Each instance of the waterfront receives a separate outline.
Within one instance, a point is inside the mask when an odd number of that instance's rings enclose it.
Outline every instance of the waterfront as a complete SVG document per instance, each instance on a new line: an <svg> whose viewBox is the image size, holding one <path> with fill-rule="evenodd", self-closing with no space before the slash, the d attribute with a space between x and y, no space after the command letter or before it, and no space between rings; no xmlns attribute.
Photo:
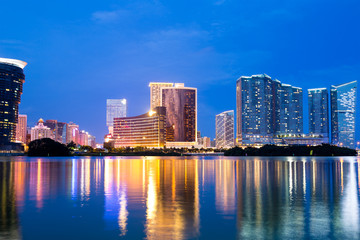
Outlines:
<svg viewBox="0 0 360 240"><path fill-rule="evenodd" d="M0 238L5 239L195 239L306 239L310 238L323 239L359 239L360 158L352 157L324 158L306 157L221 157L74 157L54 158L2 157L0 161L1 222L0 229Z"/></svg>

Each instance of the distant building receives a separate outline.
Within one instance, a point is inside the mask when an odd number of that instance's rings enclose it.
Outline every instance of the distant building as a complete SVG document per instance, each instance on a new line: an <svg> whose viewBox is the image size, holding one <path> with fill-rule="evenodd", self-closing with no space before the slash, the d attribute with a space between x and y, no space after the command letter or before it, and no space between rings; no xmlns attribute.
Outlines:
<svg viewBox="0 0 360 240"><path fill-rule="evenodd" d="M234 146L234 112L235 111L231 110L230 111L226 111L221 113L217 115L216 116L215 121L216 119L216 148L230 148Z"/></svg>
<svg viewBox="0 0 360 240"><path fill-rule="evenodd" d="M66 143L67 123L59 122L56 120L46 120L44 123L44 125L50 128L52 132L52 139L61 143Z"/></svg>
<svg viewBox="0 0 360 240"><path fill-rule="evenodd" d="M114 118L119 118L126 117L127 115L127 100L125 99L107 99L106 121L106 123L110 134L114 133L113 132L113 128Z"/></svg>
<svg viewBox="0 0 360 240"><path fill-rule="evenodd" d="M149 86L150 88L150 109L154 109L155 107L162 106L161 99L161 88L166 87L173 87L174 85L173 83L157 82L150 82Z"/></svg>
<svg viewBox="0 0 360 240"><path fill-rule="evenodd" d="M71 122L67 124L66 143L74 142L75 144L79 144L79 125L75 124Z"/></svg>
<svg viewBox="0 0 360 240"><path fill-rule="evenodd" d="M320 145L326 143L328 143L328 138L324 138L322 135L310 134L290 134L286 135L277 135L274 139L274 143L278 145L298 145L315 146Z"/></svg>
<svg viewBox="0 0 360 240"><path fill-rule="evenodd" d="M88 141L87 145L93 147L91 148L96 148L96 144L97 146L96 141L96 140L95 136L89 135L88 136Z"/></svg>
<svg viewBox="0 0 360 240"><path fill-rule="evenodd" d="M3 151L11 150L17 148L15 143L16 139L16 127L18 119L18 106L20 102L21 98L22 90L23 90L22 86L25 80L25 76L23 72L23 68L27 65L27 63L19 60L3 58L0 58L0 151L5 150Z"/></svg>
<svg viewBox="0 0 360 240"><path fill-rule="evenodd" d="M167 146L172 147L188 147L196 145L197 139L197 89L195 88L184 87L184 84L176 83L174 87L162 87L161 89L162 93L161 98L162 106L166 108L166 130L167 134L166 141Z"/></svg>
<svg viewBox="0 0 360 240"><path fill-rule="evenodd" d="M331 138L332 144L345 147L355 148L355 119L356 101L357 81L351 82L336 86L331 86Z"/></svg>
<svg viewBox="0 0 360 240"><path fill-rule="evenodd" d="M16 128L16 141L21 142L25 144L26 144L27 130L27 115L18 114L18 120Z"/></svg>
<svg viewBox="0 0 360 240"><path fill-rule="evenodd" d="M79 145L83 146L87 146L88 144L89 135L88 132L87 132L83 130L79 131Z"/></svg>
<svg viewBox="0 0 360 240"><path fill-rule="evenodd" d="M211 146L211 139L208 137L203 137L202 140L204 149L205 148L210 148Z"/></svg>
<svg viewBox="0 0 360 240"><path fill-rule="evenodd" d="M312 134L321 135L325 138L329 138L329 108L328 103L329 99L328 94L328 90L325 88L317 88L313 89L308 89L308 101L309 133Z"/></svg>
<svg viewBox="0 0 360 240"><path fill-rule="evenodd" d="M163 107L157 107L145 114L134 117L118 118L114 118L114 134L112 137L107 135L104 142L108 143L113 141L116 148L123 147L155 147L157 148L165 146L166 138L166 131L165 127L166 121L166 109Z"/></svg>
<svg viewBox="0 0 360 240"><path fill-rule="evenodd" d="M35 127L31 128L31 141L37 140L38 139L47 138L51 138L52 136L52 132L50 128L45 126L44 123L43 119L39 119L38 123Z"/></svg>

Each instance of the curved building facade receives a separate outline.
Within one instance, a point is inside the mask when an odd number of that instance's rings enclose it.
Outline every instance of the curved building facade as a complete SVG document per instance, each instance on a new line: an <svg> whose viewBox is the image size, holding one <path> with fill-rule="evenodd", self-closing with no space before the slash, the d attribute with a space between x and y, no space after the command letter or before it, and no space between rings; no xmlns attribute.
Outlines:
<svg viewBox="0 0 360 240"><path fill-rule="evenodd" d="M114 148L125 147L164 147L165 145L166 131L165 127L166 119L166 109L163 107L156 107L155 109L148 112L148 113L133 117L118 118L114 118L114 133L113 137L114 141Z"/></svg>
<svg viewBox="0 0 360 240"><path fill-rule="evenodd" d="M20 102L21 98L22 90L22 86L25 80L25 76L23 72L23 68L28 64L19 60L0 58L0 144L5 145L11 142L15 142L16 138L16 126L18 119L18 106Z"/></svg>

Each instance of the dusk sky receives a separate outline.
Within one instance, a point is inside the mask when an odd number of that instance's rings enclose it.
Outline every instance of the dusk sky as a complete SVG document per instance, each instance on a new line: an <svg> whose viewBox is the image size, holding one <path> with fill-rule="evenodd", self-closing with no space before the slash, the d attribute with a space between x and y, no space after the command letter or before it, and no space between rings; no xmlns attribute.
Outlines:
<svg viewBox="0 0 360 240"><path fill-rule="evenodd" d="M33 127L39 118L54 119L65 122L73 121L95 136L100 143L107 132L106 121L106 98L126 98L128 102L128 116L143 114L149 110L150 100L149 82L184 82L185 86L198 88L198 128L204 136L215 137L215 115L227 110L235 110L235 83L240 76L264 73L285 83L304 88L304 132L308 131L307 88L326 87L360 79L360 0L354 0L304 0L270 1L261 0L151 1L104 1L66 0L57 1L20 0L0 2L0 57L18 59L28 62L25 72L26 78L19 112L28 115L28 125ZM357 104L357 133L360 132L359 104Z"/></svg>

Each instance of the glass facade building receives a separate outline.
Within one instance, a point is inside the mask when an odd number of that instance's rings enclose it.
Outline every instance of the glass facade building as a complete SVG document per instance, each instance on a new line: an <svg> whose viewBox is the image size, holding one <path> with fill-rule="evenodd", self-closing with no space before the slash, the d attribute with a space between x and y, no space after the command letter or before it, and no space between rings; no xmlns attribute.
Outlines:
<svg viewBox="0 0 360 240"><path fill-rule="evenodd" d="M216 119L216 148L230 148L234 146L234 112L235 111L231 110L230 111L226 111L221 113L217 115L216 116L215 121Z"/></svg>
<svg viewBox="0 0 360 240"><path fill-rule="evenodd" d="M119 118L114 118L114 132L113 137L114 143L114 147L118 148L121 147L136 147L140 146L145 147L164 147L166 140L166 130L165 126L166 122L166 111L165 107L157 107L153 110L152 110L145 114L133 117Z"/></svg>
<svg viewBox="0 0 360 240"><path fill-rule="evenodd" d="M320 135L324 138L329 138L329 120L328 91L326 88L317 88L313 89L308 89L308 106L309 128L309 133L311 134Z"/></svg>
<svg viewBox="0 0 360 240"><path fill-rule="evenodd" d="M18 106L20 102L23 88L22 87L25 80L25 76L23 72L23 68L28 64L24 62L17 60L12 59L0 58L0 145L6 145L16 141L16 127L18 120Z"/></svg>
<svg viewBox="0 0 360 240"><path fill-rule="evenodd" d="M284 84L277 80L272 80L271 77L265 74L253 75L251 77L243 76L238 79L236 83L236 126L237 130L236 135L236 142L241 145L246 144L266 144L273 143L273 138L275 134L286 134L295 133L299 134L303 132L303 96L302 89L290 85Z"/></svg>
<svg viewBox="0 0 360 240"><path fill-rule="evenodd" d="M353 81L345 84L335 86L331 86L331 138L332 144L345 147L355 148L355 117L356 101L357 81Z"/></svg>
<svg viewBox="0 0 360 240"><path fill-rule="evenodd" d="M157 82L150 82L149 86L150 88L150 109L154 109L154 108L162 105L161 100L161 88L166 87L173 87L174 85L173 83Z"/></svg>
<svg viewBox="0 0 360 240"><path fill-rule="evenodd" d="M112 135L114 118L122 118L127 116L127 100L125 99L107 99L106 118L106 124L109 130L109 134L110 132Z"/></svg>
<svg viewBox="0 0 360 240"><path fill-rule="evenodd" d="M301 88L296 87L286 84L281 84L280 92L278 90L278 96L280 99L280 119L279 117L280 129L276 132L279 134L299 134L303 133L303 92Z"/></svg>
<svg viewBox="0 0 360 240"><path fill-rule="evenodd" d="M185 87L182 85L176 84L175 87L162 87L162 93L161 98L162 106L166 108L166 120L167 138L167 142L190 142L197 143L197 88L191 88Z"/></svg>

